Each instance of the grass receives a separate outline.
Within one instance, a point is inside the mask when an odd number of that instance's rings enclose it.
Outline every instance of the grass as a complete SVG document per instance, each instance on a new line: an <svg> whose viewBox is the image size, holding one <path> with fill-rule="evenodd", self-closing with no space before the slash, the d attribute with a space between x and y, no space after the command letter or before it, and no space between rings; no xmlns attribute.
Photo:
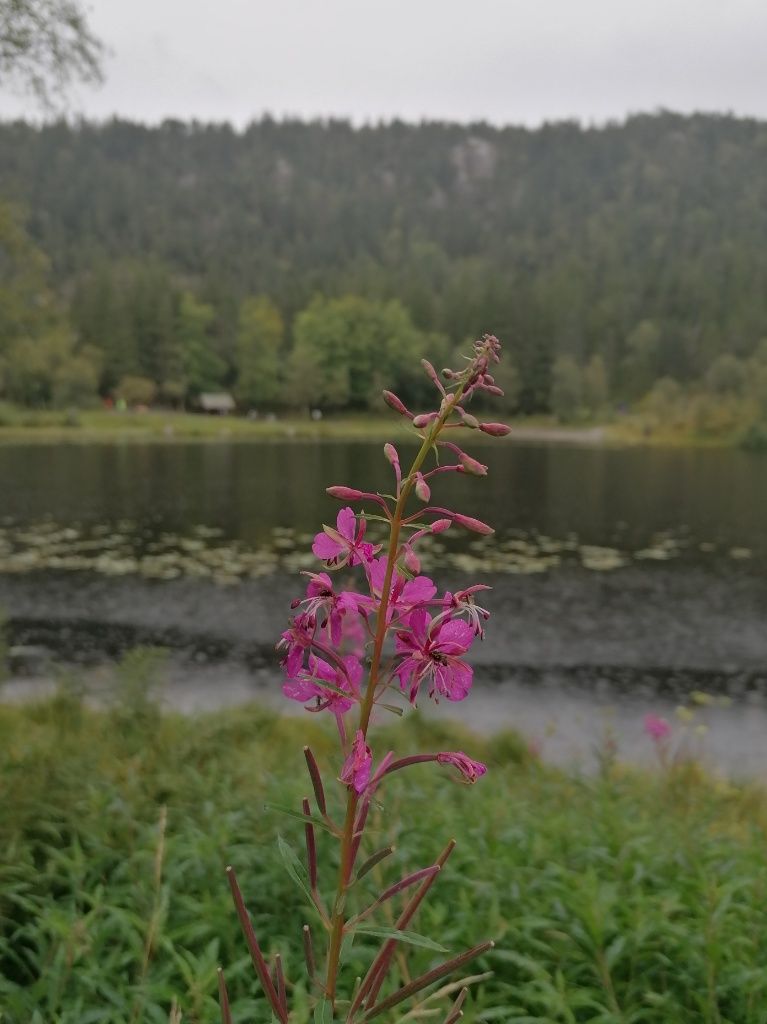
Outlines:
<svg viewBox="0 0 767 1024"><path fill-rule="evenodd" d="M411 435L406 422L390 412L340 413L328 415L317 421L295 414L252 420L242 416L216 416L157 409L145 412L117 412L101 408L65 411L61 410L27 409L7 403L0 403L0 443L41 442L108 442L153 441L169 443L188 440L242 442L308 440L383 440ZM552 432L557 436L571 435L576 441L600 423L561 425L552 416L529 416L512 420L518 436L525 439L551 439ZM472 440L488 440L483 435L475 433Z"/></svg>
<svg viewBox="0 0 767 1024"><path fill-rule="evenodd" d="M180 1012L184 1022L217 1021L215 965L226 965L235 1022L268 1021L232 908L223 871L226 863L235 865L260 936L269 951L283 951L297 1009L296 1024L308 1021L299 934L308 914L276 851L276 832L300 850L302 826L264 804L296 804L306 790L300 747L309 737L322 764L332 755L333 743L316 718L284 719L255 707L189 719L161 714L146 696L140 659L124 672L125 698L107 713L86 709L71 684L46 703L0 709L0 1016L4 1024L164 1023ZM594 779L568 776L536 764L513 733L482 742L412 716L393 732L398 750L464 748L488 761L492 771L473 788L453 786L434 765L413 769L387 786L377 842L398 844L378 883L430 862L452 834L460 845L413 927L454 950L492 936L498 945L476 968L494 971L467 1003L465 1021L629 1024L748 1024L767 1021L767 796L755 787L714 784L690 764L667 773L637 774L605 761L604 773ZM348 986L371 952L373 940L356 940L344 980ZM425 970L438 955L419 948L410 955ZM320 884L332 889L335 868L326 868Z"/></svg>
<svg viewBox="0 0 767 1024"><path fill-rule="evenodd" d="M102 409L76 411L28 410L6 404L0 407L0 441L12 442L99 441L157 441L168 442L189 440L208 441L245 441L323 439L379 439L400 431L404 433L404 426L393 416L340 414L315 421L306 416L280 416L272 420L264 418L252 420L239 416L214 416L166 410L121 413Z"/></svg>

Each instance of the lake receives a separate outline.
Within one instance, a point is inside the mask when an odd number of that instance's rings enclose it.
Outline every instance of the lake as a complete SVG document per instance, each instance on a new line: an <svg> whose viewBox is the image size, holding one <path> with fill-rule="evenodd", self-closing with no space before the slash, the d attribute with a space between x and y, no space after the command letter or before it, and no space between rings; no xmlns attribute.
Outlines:
<svg viewBox="0 0 767 1024"><path fill-rule="evenodd" d="M677 726L681 743L703 747L713 763L732 771L767 772L767 575L767 459L731 450L624 448L502 443L475 446L475 453L491 467L487 480L443 476L433 490L439 502L488 521L498 530L491 539L449 530L424 553L425 564L444 587L476 580L493 584L489 637L477 653L475 699L461 708L440 708L482 728L518 725L554 760L589 762L595 746L616 734L627 757L651 756L640 722L647 710L672 715L694 690L710 694L689 726ZM164 683L164 699L186 710L278 693L273 645L299 587L296 572L314 566L309 544L321 521L332 522L339 505L324 495L325 485L338 482L384 492L392 486L381 443L139 443L122 444L5 445L0 448L0 603L9 616L12 643L46 647L57 660L77 662L97 690L103 663L136 643L158 643L173 650ZM48 684L38 669L6 684L6 696L23 695Z"/></svg>

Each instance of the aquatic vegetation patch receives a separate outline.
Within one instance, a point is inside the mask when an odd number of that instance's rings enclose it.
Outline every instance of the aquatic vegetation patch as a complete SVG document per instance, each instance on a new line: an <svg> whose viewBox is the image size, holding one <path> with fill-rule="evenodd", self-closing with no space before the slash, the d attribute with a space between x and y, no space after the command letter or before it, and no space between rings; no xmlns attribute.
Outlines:
<svg viewBox="0 0 767 1024"><path fill-rule="evenodd" d="M58 524L53 521L19 524L7 520L0 523L0 573L21 574L39 571L91 572L106 576L138 576L158 581L185 578L203 578L225 586L283 571L291 573L312 568L314 560L309 549L312 535L286 527L274 527L258 547L225 537L222 530L202 523L187 531L154 531L151 527L127 520L111 524ZM469 573L528 575L544 573L576 565L595 572L611 572L636 562L667 562L690 555L741 562L753 559L754 552L743 546L726 547L705 541L695 544L689 538L660 533L638 551L586 543L571 535L562 539L531 531L512 530L466 542L461 538L429 536L422 539L420 557L424 571L442 570ZM376 536L376 524L371 523L371 536Z"/></svg>

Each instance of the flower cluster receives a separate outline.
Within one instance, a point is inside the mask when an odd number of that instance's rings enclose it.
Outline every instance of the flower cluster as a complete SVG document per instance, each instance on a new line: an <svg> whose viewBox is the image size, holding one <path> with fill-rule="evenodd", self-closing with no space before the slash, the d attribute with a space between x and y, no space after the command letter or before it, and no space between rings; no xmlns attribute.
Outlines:
<svg viewBox="0 0 767 1024"><path fill-rule="evenodd" d="M307 964L322 1020L333 1021L342 1005L348 1024L374 1017L491 948L488 942L451 959L435 971L385 997L378 995L390 969L397 938L388 938L353 996L344 1004L338 995L337 984L344 942L383 903L413 888L395 928L404 930L453 848L451 843L433 865L405 876L354 916L348 917L347 898L351 884L392 851L389 847L358 866L372 796L393 772L430 761L453 769L458 779L471 785L486 773L486 766L461 751L420 752L395 759L393 750L375 756L369 737L375 712L402 710L389 702L400 697L413 706L425 695L434 700L464 701L472 691L473 671L468 659L473 645L482 640L489 612L477 602L486 587L478 583L454 592L440 592L434 581L421 573L420 541L455 527L487 535L494 531L484 522L432 503L432 488L444 472L484 476L488 468L461 448L453 438L472 429L496 438L509 432L505 424L481 421L466 408L475 393L502 394L490 371L501 355L497 338L488 335L476 342L464 368L438 371L425 359L421 363L437 391L437 409L414 414L395 393L383 392L387 404L411 423L422 443L409 469L404 472L398 450L389 442L383 450L394 476L391 496L367 492L345 485L330 486L327 493L344 503L333 526L326 525L315 537L311 550L322 565L307 575L306 594L292 603L293 616L278 644L285 676L283 694L314 712L328 712L336 720L341 750L334 773L344 789L345 811L341 825L331 816L320 771L310 749L305 751L316 806L306 797L302 808L306 834L308 892L328 934L323 970L316 966L311 940L307 938ZM276 1019L287 1022L286 986L279 964L269 972L253 933L231 868L230 882L255 965ZM319 891L314 827L317 821L340 842L340 870L334 898L328 906ZM381 545L370 542L368 528L371 519L382 522L388 534ZM356 575L357 588L336 585L332 574ZM447 1013L446 1024L458 1019L465 991ZM229 1003L221 974L222 1006Z"/></svg>

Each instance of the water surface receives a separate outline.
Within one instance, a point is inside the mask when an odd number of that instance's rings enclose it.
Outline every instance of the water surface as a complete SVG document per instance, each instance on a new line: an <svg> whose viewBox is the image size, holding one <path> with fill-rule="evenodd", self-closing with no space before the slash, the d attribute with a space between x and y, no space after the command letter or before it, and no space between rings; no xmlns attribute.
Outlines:
<svg viewBox="0 0 767 1024"><path fill-rule="evenodd" d="M651 710L670 714L697 689L732 699L712 724L710 747L730 771L767 771L767 459L730 450L657 450L500 443L475 446L475 454L491 468L486 480L442 475L434 485L435 501L486 520L498 530L492 539L450 530L425 552L426 567L445 588L480 580L493 584L488 604L494 614L487 640L475 653L476 699L457 713L479 728L518 724L559 761L590 757L609 726L632 754L642 749L641 716ZM8 612L13 643L46 647L56 659L77 661L89 672L137 643L158 643L173 650L165 694L172 705L191 711L280 690L273 644L301 587L298 569L314 567L310 540L322 521L332 522L339 506L323 493L328 483L347 483L374 491L391 489L390 470L379 443L139 443L0 447L0 603ZM27 684L19 677L5 693L23 695Z"/></svg>

